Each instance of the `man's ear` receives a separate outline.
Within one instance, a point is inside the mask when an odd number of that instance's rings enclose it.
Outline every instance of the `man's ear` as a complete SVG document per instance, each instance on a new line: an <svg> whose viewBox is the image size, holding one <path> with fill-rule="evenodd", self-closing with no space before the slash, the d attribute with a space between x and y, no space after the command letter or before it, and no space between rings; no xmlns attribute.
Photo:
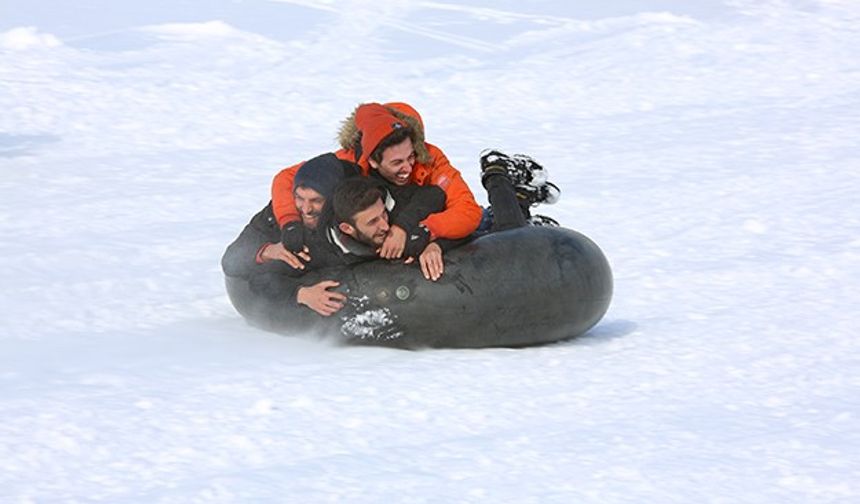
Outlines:
<svg viewBox="0 0 860 504"><path fill-rule="evenodd" d="M369 166L373 169L378 170L379 166L379 164L374 160L370 158L368 158L368 162Z"/></svg>
<svg viewBox="0 0 860 504"><path fill-rule="evenodd" d="M345 222L342 222L338 224L338 228L344 233L350 236L355 236L355 228L351 225Z"/></svg>

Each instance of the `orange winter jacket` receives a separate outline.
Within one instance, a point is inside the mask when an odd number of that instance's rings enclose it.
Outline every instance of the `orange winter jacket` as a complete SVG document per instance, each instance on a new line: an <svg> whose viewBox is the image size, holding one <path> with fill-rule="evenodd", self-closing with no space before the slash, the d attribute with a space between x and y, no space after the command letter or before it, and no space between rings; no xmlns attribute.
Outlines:
<svg viewBox="0 0 860 504"><path fill-rule="evenodd" d="M419 133L419 142L415 145L418 156L411 175L411 182L420 185L437 185L446 192L446 206L444 211L429 216L422 222L429 230L433 238L461 239L476 231L481 219L482 210L458 170L452 166L443 152L437 147L423 141L423 124L419 115L411 106L401 103L391 103L385 105L392 113L407 120ZM299 220L300 216L295 206L293 191L295 174L303 163L299 163L282 170L274 177L272 188L272 200L274 214L280 226ZM356 132L353 115L345 123L340 135L341 144L345 147L334 153L338 158L352 162L357 162L356 152L348 147L355 144L354 140ZM368 175L370 168L362 158L361 168L364 175Z"/></svg>

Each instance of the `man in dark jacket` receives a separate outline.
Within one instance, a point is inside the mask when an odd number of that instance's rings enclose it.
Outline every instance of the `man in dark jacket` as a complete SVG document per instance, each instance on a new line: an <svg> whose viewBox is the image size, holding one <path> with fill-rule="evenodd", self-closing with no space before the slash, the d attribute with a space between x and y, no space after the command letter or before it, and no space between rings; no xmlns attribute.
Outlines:
<svg viewBox="0 0 860 504"><path fill-rule="evenodd" d="M466 240L431 239L431 233L421 222L428 215L438 211L445 206L445 192L436 186L393 185L373 174L368 177L348 180L339 185L333 198L333 217L337 227L334 233L343 241L356 242L373 248L380 256L394 230L403 233L402 250L397 252L396 257L404 257L406 265L417 260L425 278L436 282L443 272L442 253Z"/></svg>
<svg viewBox="0 0 860 504"><path fill-rule="evenodd" d="M299 273L305 266L301 259L308 259L307 252L300 252L298 256L287 250L283 242L299 241L302 248L305 237L312 238L325 213L325 202L332 194L337 183L358 173L355 165L338 159L332 154L324 154L307 161L308 167L297 180L294 191L297 210L301 217L301 221L282 231L274 218L271 201L251 219L237 239L229 245L222 259L222 268L229 281L240 279L247 282L253 293L273 299L291 300L304 305L323 315L331 314L329 307L343 300L343 295L327 290L337 286L337 282L325 281L306 286L298 279Z"/></svg>
<svg viewBox="0 0 860 504"><path fill-rule="evenodd" d="M338 159L332 154L324 154L306 162L296 174L294 192L297 210L302 218L300 222L290 223L281 231L278 227L272 212L271 202L251 220L236 240L229 246L222 259L222 267L227 277L243 279L254 294L276 300L293 300L324 316L330 316L342 308L346 296L334 290L340 285L336 281L326 280L306 286L300 278L305 272L326 267L344 265L376 258L380 243L344 233L333 219L330 200L338 183L355 175L357 171L351 163ZM429 263L422 253L429 240L429 234L418 223L430 214L445 208L445 192L434 186L419 187L413 184L396 190L393 194L381 187L379 181L371 178L355 177L363 184L369 184L386 196L386 219L413 238L409 244L405 257L418 257L422 264Z"/></svg>

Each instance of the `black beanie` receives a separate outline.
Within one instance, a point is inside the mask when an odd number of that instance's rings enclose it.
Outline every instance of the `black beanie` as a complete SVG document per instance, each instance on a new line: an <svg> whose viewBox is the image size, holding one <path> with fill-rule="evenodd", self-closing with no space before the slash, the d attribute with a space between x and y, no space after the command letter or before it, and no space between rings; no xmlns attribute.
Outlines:
<svg viewBox="0 0 860 504"><path fill-rule="evenodd" d="M331 153L326 153L306 161L299 169L296 174L294 180L294 188L303 187L312 189L316 191L325 198L328 199L332 196L335 188L340 181L353 172L347 163L343 162Z"/></svg>

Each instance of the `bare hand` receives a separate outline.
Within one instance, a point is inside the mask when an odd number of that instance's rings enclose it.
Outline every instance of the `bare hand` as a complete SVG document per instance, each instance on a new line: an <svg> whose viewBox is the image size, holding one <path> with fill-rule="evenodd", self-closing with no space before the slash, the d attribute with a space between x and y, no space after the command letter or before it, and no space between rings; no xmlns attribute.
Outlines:
<svg viewBox="0 0 860 504"><path fill-rule="evenodd" d="M261 253L261 258L265 261L280 260L288 264L295 269L305 269L304 261L306 262L310 260L309 250L306 245L302 251L297 254L294 254L286 250L286 249L282 243L274 243L267 246Z"/></svg>
<svg viewBox="0 0 860 504"><path fill-rule="evenodd" d="M327 317L339 311L343 306L346 297L343 293L329 291L328 289L340 286L339 282L329 280L325 280L311 286L299 288L297 294L297 302L308 307L322 316Z"/></svg>
<svg viewBox="0 0 860 504"><path fill-rule="evenodd" d="M444 269L443 254L440 246L434 242L430 242L419 257L419 261L423 275L426 279L434 281L438 280L442 276Z"/></svg>
<svg viewBox="0 0 860 504"><path fill-rule="evenodd" d="M380 257L386 259L397 259L401 257L405 248L407 234L405 230L398 226L392 225L386 238L379 251Z"/></svg>

